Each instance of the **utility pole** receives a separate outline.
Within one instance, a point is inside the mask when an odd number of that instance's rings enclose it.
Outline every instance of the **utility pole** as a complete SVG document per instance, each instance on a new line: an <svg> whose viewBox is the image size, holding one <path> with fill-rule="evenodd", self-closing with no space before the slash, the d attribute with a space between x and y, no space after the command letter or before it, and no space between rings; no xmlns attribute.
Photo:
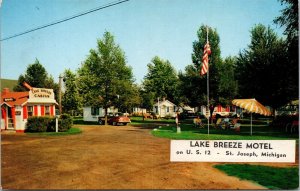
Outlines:
<svg viewBox="0 0 300 191"><path fill-rule="evenodd" d="M61 116L62 112L62 102L61 104L62 97L61 93L62 89L62 79L63 77L60 73L59 78L59 113Z"/></svg>

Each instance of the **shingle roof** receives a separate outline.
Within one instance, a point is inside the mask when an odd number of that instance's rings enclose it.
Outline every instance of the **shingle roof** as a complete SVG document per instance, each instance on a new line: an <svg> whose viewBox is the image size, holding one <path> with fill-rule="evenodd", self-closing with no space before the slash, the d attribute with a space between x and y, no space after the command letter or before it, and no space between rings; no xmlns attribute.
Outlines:
<svg viewBox="0 0 300 191"><path fill-rule="evenodd" d="M28 99L29 97L29 92L1 92L1 105L5 103L10 106L10 107L24 104ZM11 100L7 100L11 98L12 98Z"/></svg>

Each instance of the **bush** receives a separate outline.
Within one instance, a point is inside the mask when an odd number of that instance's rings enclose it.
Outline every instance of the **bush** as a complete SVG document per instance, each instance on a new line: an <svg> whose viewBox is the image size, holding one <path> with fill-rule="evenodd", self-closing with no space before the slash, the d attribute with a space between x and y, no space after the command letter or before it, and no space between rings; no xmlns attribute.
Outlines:
<svg viewBox="0 0 300 191"><path fill-rule="evenodd" d="M56 118L54 117L39 116L35 116L33 117L29 117L27 122L26 125L26 132L55 132L56 128ZM58 131L60 132L64 132L69 130L73 125L73 120L71 116L67 114L61 114L58 120Z"/></svg>
<svg viewBox="0 0 300 191"><path fill-rule="evenodd" d="M71 116L67 114L62 114L59 119L58 124L59 129L57 129L61 132L64 132L69 130L73 125L73 120Z"/></svg>
<svg viewBox="0 0 300 191"><path fill-rule="evenodd" d="M33 117L29 117L27 122L26 125L26 131L31 132L44 132L48 131L48 130L52 124L53 119L54 121L54 126L55 124L55 118L51 117L39 117L35 116Z"/></svg>

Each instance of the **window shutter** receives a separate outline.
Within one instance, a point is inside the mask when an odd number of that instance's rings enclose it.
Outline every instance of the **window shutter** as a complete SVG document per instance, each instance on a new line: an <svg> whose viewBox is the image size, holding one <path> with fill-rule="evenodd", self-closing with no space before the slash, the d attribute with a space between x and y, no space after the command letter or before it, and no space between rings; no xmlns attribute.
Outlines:
<svg viewBox="0 0 300 191"><path fill-rule="evenodd" d="M39 106L41 107L41 116L44 116L45 114L45 106L43 105Z"/></svg>
<svg viewBox="0 0 300 191"><path fill-rule="evenodd" d="M50 116L54 116L54 105L51 105L50 108Z"/></svg>
<svg viewBox="0 0 300 191"><path fill-rule="evenodd" d="M23 106L23 119L27 119L28 118L27 107L28 106Z"/></svg>
<svg viewBox="0 0 300 191"><path fill-rule="evenodd" d="M34 116L38 116L38 106L36 105L34 105Z"/></svg>

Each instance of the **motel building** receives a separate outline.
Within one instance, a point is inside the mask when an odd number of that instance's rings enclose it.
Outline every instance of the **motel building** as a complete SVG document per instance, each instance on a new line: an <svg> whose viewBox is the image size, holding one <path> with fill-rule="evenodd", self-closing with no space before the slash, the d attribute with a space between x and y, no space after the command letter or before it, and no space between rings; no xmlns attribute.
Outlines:
<svg viewBox="0 0 300 191"><path fill-rule="evenodd" d="M54 97L53 89L37 88L33 88L26 84L26 87L30 90L25 92L10 92L8 88L4 88L1 94L1 131L8 131L23 132L25 131L27 119L32 116L55 116L55 106L58 105Z"/></svg>

